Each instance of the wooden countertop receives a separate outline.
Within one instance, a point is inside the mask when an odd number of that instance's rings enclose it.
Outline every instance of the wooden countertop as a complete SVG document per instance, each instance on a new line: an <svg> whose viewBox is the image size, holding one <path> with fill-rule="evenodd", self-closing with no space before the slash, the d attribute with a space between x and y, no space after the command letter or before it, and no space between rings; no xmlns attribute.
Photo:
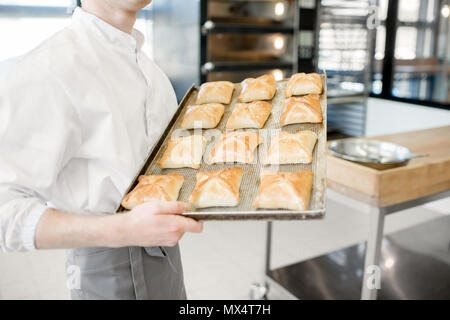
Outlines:
<svg viewBox="0 0 450 320"><path fill-rule="evenodd" d="M377 207L384 207L412 200L445 191L450 189L450 126L436 128L368 138L372 139L388 141L402 145L411 149L414 154L428 154L429 157L413 159L405 166L386 170L377 170L335 157L328 153L327 158L327 183L328 187L340 193Z"/></svg>

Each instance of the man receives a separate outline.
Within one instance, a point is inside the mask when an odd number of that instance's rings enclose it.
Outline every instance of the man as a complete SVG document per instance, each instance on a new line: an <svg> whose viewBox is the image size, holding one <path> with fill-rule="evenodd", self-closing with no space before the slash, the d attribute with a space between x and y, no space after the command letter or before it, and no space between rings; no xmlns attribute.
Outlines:
<svg viewBox="0 0 450 320"><path fill-rule="evenodd" d="M182 270L177 242L185 232L202 232L202 223L178 215L187 210L187 204L180 202L155 202L144 204L125 214L113 214L127 188L138 171L150 149L155 143L177 108L175 94L168 79L157 66L141 52L143 36L133 28L137 12L149 4L152 0L83 0L83 9L77 8L73 16L71 25L53 36L28 54L0 65L0 248L5 251L19 251L55 248L75 248L68 250L67 267L79 281L72 279L71 297L75 299L185 299Z"/></svg>

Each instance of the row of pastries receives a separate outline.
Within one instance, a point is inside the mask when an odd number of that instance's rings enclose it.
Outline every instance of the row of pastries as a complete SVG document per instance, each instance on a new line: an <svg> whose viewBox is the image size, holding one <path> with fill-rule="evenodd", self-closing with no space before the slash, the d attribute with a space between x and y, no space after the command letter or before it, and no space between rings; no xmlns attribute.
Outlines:
<svg viewBox="0 0 450 320"><path fill-rule="evenodd" d="M266 170L261 173L261 181L259 191L253 202L254 208L301 210L308 210L309 202L313 179L313 173L305 169L298 172L274 172ZM239 191L244 170L238 166L217 171L198 172L196 184L189 198L189 203L197 208L218 207L230 207L237 206L240 201ZM173 201L177 200L184 181L184 176L174 173L163 175L140 176L136 187L126 195L122 202L123 207L130 210L138 205L152 200Z"/></svg>
<svg viewBox="0 0 450 320"><path fill-rule="evenodd" d="M308 164L312 162L313 151L317 140L317 134L309 130L292 133L282 131L272 138L266 155L262 163L268 165L289 164ZM212 148L207 157L208 164L225 163L253 163L256 148L264 141L263 137L256 131L227 131L222 133L218 140ZM207 140L202 134L195 134L183 137L173 137L168 140L167 147L158 164L161 169L191 168L199 170L207 144Z"/></svg>
<svg viewBox="0 0 450 320"><path fill-rule="evenodd" d="M207 157L209 163L251 163L254 159L254 152L264 139L257 131L228 131L235 129L250 128L261 129L271 113L272 106L270 100L276 95L276 82L272 75L264 75L257 78L247 78L242 83L242 89L232 112L226 124L227 131L223 132ZM313 173L307 170L296 172L272 172L264 169L260 177L260 187L253 204L254 208L304 210L308 209L313 177ZM323 122L320 101L320 95L323 89L321 75L300 73L292 76L285 87L283 109L280 119L280 126L296 123L319 123ZM242 168L233 167L217 171L198 172L196 185L190 196L189 201L196 208L237 206L240 200L239 189L244 172ZM207 129L216 127L224 114L225 105L230 104L234 90L234 84L228 81L207 82L200 87L195 105L189 106L182 120L180 127L184 129L202 128ZM272 139L263 164L284 164L311 163L313 151L318 136L310 130L291 133L281 131ZM185 178L178 174L170 173L165 175L157 175L141 176L136 187L122 199L122 206L127 209L131 209L140 204L151 200L176 201ZM164 153L158 163L159 168L177 168L188 167L199 169L208 141L201 133L183 137L174 137L169 139Z"/></svg>
<svg viewBox="0 0 450 320"><path fill-rule="evenodd" d="M250 128L261 129L271 113L272 103L267 101L272 99L276 92L276 81L272 75L267 74L260 77L245 79L242 83L242 89L238 97L238 101L235 105L233 111L226 124L226 129L239 129ZM279 121L281 126L298 123L319 123L323 121L319 94L322 92L322 81L319 74L306 74L302 73L292 76L285 88L285 99L283 103L281 116ZM196 104L188 107L180 126L183 129L190 129L199 128L208 129L215 128L221 120L225 110L224 104L230 104L234 89L234 84L228 81L217 81L203 84L199 89Z"/></svg>

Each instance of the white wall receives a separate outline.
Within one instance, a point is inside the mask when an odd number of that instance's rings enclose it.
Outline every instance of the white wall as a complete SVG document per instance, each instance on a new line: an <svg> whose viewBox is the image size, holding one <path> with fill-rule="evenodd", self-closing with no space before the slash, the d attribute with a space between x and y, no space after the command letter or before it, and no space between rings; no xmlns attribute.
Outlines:
<svg viewBox="0 0 450 320"><path fill-rule="evenodd" d="M407 131L417 130L448 125L450 125L450 111L436 108L427 107L375 98L368 98L366 129L366 135L371 136L382 135Z"/></svg>

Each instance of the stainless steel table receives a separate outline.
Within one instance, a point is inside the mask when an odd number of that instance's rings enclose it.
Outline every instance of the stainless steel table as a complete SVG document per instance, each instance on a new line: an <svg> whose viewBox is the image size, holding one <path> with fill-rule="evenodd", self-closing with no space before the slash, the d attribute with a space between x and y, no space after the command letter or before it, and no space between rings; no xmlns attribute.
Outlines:
<svg viewBox="0 0 450 320"><path fill-rule="evenodd" d="M349 162L329 155L327 159L327 186L342 195L342 201L347 204L354 203L359 209L368 213L370 227L365 251L364 266L362 277L361 299L376 299L378 289L368 283L380 269L381 247L383 239L384 221L386 215L417 206L443 198L450 197L450 126L371 138L373 139L389 141L403 145L409 148L416 154L429 154L426 158L413 159L404 167L380 171ZM272 224L270 221L267 226L265 267L264 272L264 284L254 286L251 292L253 298L265 298L269 286L275 286L284 291L292 298L302 298L286 291L284 287L272 277L273 273L270 267L272 228ZM334 214L328 211L327 215Z"/></svg>

